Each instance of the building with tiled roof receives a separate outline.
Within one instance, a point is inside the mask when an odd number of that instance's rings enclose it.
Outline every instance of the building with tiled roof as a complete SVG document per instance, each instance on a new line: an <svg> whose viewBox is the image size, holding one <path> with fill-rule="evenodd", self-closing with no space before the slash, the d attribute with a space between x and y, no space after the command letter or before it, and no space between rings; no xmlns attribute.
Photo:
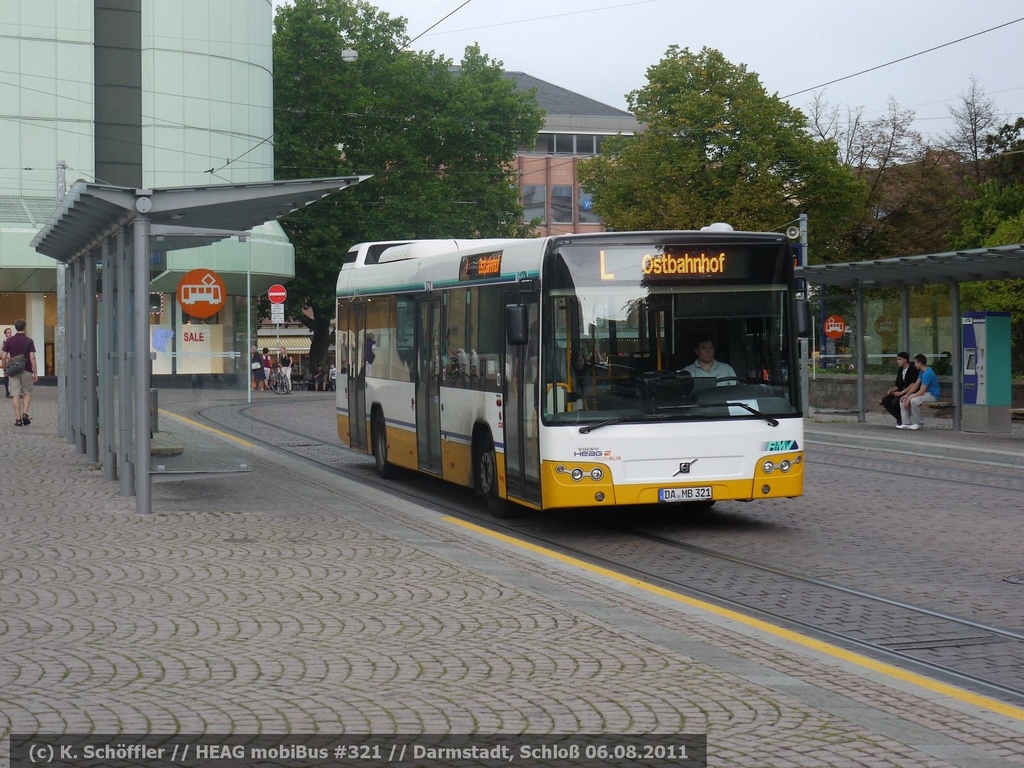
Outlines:
<svg viewBox="0 0 1024 768"><path fill-rule="evenodd" d="M592 210L592 198L579 187L576 168L580 161L600 153L604 138L618 134L633 135L643 128L631 113L600 102L522 72L506 72L505 77L514 82L518 90L534 90L539 106L546 112L544 124L533 147L522 147L516 159L526 220L540 219L537 233L546 235L582 232L603 231L604 227Z"/></svg>

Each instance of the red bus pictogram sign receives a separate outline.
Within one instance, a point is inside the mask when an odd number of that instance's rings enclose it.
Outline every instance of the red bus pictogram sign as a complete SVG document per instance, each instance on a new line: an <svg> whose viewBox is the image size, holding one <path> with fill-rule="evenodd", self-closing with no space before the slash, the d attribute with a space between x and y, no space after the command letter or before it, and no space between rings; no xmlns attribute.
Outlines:
<svg viewBox="0 0 1024 768"><path fill-rule="evenodd" d="M835 340L840 338L845 334L847 327L844 319L838 315L830 315L824 320L823 330L824 334L827 338Z"/></svg>
<svg viewBox="0 0 1024 768"><path fill-rule="evenodd" d="M200 268L191 271L182 277L177 289L177 298L183 312L195 318L204 319L214 316L224 307L226 300L226 289L223 281L217 273L205 268Z"/></svg>

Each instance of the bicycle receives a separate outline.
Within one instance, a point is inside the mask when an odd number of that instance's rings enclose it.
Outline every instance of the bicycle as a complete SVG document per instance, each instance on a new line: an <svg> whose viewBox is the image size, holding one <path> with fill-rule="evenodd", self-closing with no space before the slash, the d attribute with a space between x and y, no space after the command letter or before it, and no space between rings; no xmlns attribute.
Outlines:
<svg viewBox="0 0 1024 768"><path fill-rule="evenodd" d="M269 389L277 394L282 395L288 392L288 386L286 378L279 365L276 365L273 370L268 381L268 385Z"/></svg>

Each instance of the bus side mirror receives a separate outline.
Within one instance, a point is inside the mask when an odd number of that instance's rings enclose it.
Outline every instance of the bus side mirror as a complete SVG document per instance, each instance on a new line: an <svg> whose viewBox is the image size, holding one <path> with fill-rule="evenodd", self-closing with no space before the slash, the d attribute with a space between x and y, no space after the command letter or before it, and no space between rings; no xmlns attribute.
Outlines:
<svg viewBox="0 0 1024 768"><path fill-rule="evenodd" d="M810 338L812 331L812 324L810 302L806 299L797 299L795 303L796 305L796 334L798 338Z"/></svg>
<svg viewBox="0 0 1024 768"><path fill-rule="evenodd" d="M506 342L508 346L519 346L526 345L529 341L528 312L528 306L524 304L512 304L506 305L505 312Z"/></svg>

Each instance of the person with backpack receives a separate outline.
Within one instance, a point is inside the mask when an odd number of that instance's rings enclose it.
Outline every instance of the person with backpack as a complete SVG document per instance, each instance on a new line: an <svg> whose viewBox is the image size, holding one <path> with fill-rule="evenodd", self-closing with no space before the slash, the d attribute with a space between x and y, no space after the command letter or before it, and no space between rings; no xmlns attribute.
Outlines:
<svg viewBox="0 0 1024 768"><path fill-rule="evenodd" d="M15 333L5 340L0 355L9 382L15 415L15 426L27 426L32 422L28 412L34 383L38 381L36 362L36 348L34 342L25 332L27 324L23 318L15 321Z"/></svg>

